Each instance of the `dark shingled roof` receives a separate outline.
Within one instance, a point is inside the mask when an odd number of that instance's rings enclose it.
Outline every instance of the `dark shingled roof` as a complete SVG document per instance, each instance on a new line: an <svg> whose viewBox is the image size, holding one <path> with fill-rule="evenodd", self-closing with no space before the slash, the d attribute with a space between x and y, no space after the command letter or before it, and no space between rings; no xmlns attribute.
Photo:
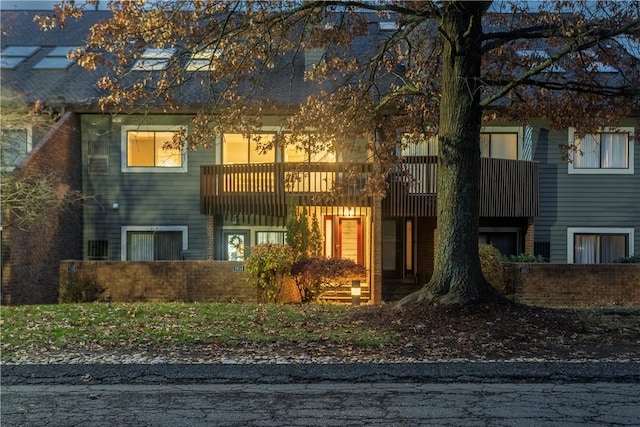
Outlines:
<svg viewBox="0 0 640 427"><path fill-rule="evenodd" d="M10 46L41 46L34 54L13 69L3 68L1 77L2 89L11 91L30 103L40 100L51 105L64 105L69 108L79 111L95 109L101 92L95 86L96 80L104 73L99 69L90 73L75 63L66 69L33 69L35 65L57 46L83 46L92 25L110 17L110 11L86 11L81 21L69 20L65 29L42 31L34 21L35 15L51 13L50 11L1 11L3 37L1 41L2 50ZM277 106L298 106L305 100L309 93L318 91L317 83L304 81L303 76L305 65L304 53L299 52L295 57L291 54L277 59L275 68L268 73L260 75L259 88L251 96L257 99L267 99ZM188 107L197 107L209 103L216 94L216 84L201 84L200 79L194 78L175 91L174 95L181 105ZM369 35L355 37L351 51L361 55L375 46L375 39L379 40L378 17L371 13Z"/></svg>

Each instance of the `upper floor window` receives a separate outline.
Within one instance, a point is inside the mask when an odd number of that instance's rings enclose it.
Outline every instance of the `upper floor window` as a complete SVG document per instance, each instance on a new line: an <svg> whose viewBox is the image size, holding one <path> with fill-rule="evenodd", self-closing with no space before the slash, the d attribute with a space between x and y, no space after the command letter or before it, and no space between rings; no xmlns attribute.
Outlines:
<svg viewBox="0 0 640 427"><path fill-rule="evenodd" d="M500 133L494 132L492 133L481 133L481 157L485 157L518 160L518 133Z"/></svg>
<svg viewBox="0 0 640 427"><path fill-rule="evenodd" d="M185 155L181 148L176 148L174 139L178 131L176 127L162 126L146 127L138 126L122 126L123 144L122 167L122 172L187 172Z"/></svg>
<svg viewBox="0 0 640 427"><path fill-rule="evenodd" d="M600 132L596 134L587 134L582 137L575 136L575 129L571 128L569 132L569 137L576 149L572 154L569 166L569 173L576 174L633 174L633 145L630 141L633 133L633 128L621 128L617 130L609 130Z"/></svg>
<svg viewBox="0 0 640 427"><path fill-rule="evenodd" d="M268 163L275 163L275 150L272 144L275 134L271 133L266 133L254 134L247 137L246 135L234 133L225 133L223 136L222 153L222 159L224 164L245 164Z"/></svg>

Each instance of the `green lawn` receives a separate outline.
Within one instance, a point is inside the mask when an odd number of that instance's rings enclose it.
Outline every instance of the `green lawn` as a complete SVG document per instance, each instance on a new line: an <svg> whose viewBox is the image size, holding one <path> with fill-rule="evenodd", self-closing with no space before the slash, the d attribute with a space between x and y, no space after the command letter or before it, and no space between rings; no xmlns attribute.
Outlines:
<svg viewBox="0 0 640 427"><path fill-rule="evenodd" d="M320 342L349 343L355 346L382 345L393 339L390 333L373 330L363 322L354 322L348 319L350 312L358 308L330 305L260 305L238 304L170 303L100 304L99 303L6 307L0 307L0 360L17 352L72 348L79 349L97 345L106 349L131 349L152 346L176 346L204 344L244 345L250 343L299 343Z"/></svg>

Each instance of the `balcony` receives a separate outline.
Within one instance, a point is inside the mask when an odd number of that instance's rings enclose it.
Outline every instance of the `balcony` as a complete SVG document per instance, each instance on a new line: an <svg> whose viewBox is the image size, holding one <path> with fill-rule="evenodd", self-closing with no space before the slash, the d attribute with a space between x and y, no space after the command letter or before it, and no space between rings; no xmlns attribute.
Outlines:
<svg viewBox="0 0 640 427"><path fill-rule="evenodd" d="M534 217L538 215L538 163L529 161L487 158L481 158L480 169L480 180L479 213L481 217ZM437 217L436 189L437 177L437 157L433 156L411 157L399 168L400 172L391 177L389 193L382 203L383 215L395 217L413 216L422 217Z"/></svg>
<svg viewBox="0 0 640 427"><path fill-rule="evenodd" d="M292 198L296 199L296 204L309 206L318 204L334 207L337 215L346 208L355 209L354 213L359 215L359 209L371 206L371 199L363 195L361 190L372 169L372 163L336 162L332 163L285 163L265 164L211 165L201 166L201 213L208 214L263 216L269 217L286 218L287 208ZM342 190L337 197L332 191L338 187Z"/></svg>
<svg viewBox="0 0 640 427"><path fill-rule="evenodd" d="M360 209L372 206L372 199L362 194L362 189L373 167L371 163L336 162L332 163L291 163L224 165L207 165L201 167L201 213L208 215L241 215L285 218L291 198L295 198L298 205L321 205L335 208L336 215L348 207L358 216ZM538 166L537 162L501 159L481 158L480 217L535 217L538 213ZM410 158L402 167L403 172L394 174L390 179L389 192L382 202L383 216L436 216L437 157L432 156ZM331 193L337 186L342 189L338 196Z"/></svg>

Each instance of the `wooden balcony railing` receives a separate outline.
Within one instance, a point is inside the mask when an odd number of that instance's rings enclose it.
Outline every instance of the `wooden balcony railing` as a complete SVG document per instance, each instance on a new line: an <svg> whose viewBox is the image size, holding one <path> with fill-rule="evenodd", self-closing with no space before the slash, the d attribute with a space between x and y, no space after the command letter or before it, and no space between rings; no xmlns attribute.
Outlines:
<svg viewBox="0 0 640 427"><path fill-rule="evenodd" d="M286 216L287 208L292 197L296 197L296 203L302 205L323 204L321 205L360 208L372 206L370 198L364 197L361 191L372 168L372 163L336 162L332 163L285 163L265 164L211 165L201 166L201 212L205 214L244 215L278 217L282 218ZM338 197L331 192L339 187Z"/></svg>
<svg viewBox="0 0 640 427"><path fill-rule="evenodd" d="M201 210L202 214L245 215L285 218L291 197L295 197L298 204L307 205L320 204L325 206L357 208L371 207L371 198L364 196L361 191L372 169L372 163L339 163L286 163L230 165L209 165L201 167ZM535 217L538 213L538 166L536 162L501 159L481 158L480 200L480 217ZM411 158L398 168L398 172L392 175L388 193L382 202L383 216L436 216L437 157L433 156ZM331 193L337 187L341 187L340 197Z"/></svg>
<svg viewBox="0 0 640 427"><path fill-rule="evenodd" d="M538 162L488 158L481 158L480 177L479 213L481 217L534 217L538 215L539 198L538 193ZM397 173L391 177L388 195L383 199L382 208L384 216L430 216L435 217L437 213L436 193L437 173L437 156L425 156L423 157L413 157L399 167Z"/></svg>

